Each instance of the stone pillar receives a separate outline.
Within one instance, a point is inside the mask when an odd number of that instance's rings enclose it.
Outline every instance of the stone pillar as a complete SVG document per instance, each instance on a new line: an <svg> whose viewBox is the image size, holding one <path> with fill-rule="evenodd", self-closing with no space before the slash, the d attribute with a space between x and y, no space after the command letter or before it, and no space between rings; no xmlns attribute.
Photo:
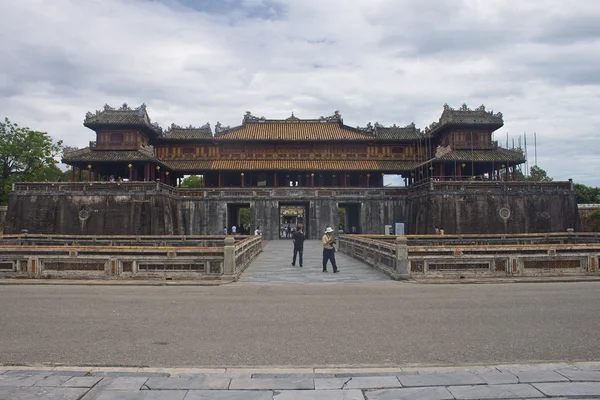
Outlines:
<svg viewBox="0 0 600 400"><path fill-rule="evenodd" d="M234 275L235 271L235 239L231 236L227 236L224 241L225 245L224 246L224 257L223 272L223 276L228 276L230 277Z"/></svg>
<svg viewBox="0 0 600 400"><path fill-rule="evenodd" d="M408 279L410 276L409 265L407 240L406 236L398 236L395 241L396 249L396 272L395 277L397 280L404 279Z"/></svg>
<svg viewBox="0 0 600 400"><path fill-rule="evenodd" d="M92 170L88 165L88 182L91 182L92 180Z"/></svg>
<svg viewBox="0 0 600 400"><path fill-rule="evenodd" d="M75 168L73 165L71 169L70 178L71 182L75 182Z"/></svg>

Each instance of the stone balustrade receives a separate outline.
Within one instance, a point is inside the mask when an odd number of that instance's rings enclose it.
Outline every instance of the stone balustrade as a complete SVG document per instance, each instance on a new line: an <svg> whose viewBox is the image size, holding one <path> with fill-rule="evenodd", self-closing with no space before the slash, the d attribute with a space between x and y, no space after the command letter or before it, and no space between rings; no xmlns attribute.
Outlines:
<svg viewBox="0 0 600 400"><path fill-rule="evenodd" d="M339 238L339 250L384 272L395 279L404 279L416 276L448 277L457 276L552 276L597 274L600 267L600 245L597 235L595 243L576 243L571 237L571 243L498 244L482 244L466 245L453 243L432 242L425 245L411 245L416 239L409 236L394 236L394 241L384 240L365 235L344 235ZM481 236L479 242L489 242L489 237ZM504 235L504 240L511 241L511 235ZM556 234L558 238L566 234ZM522 238L526 235L513 235ZM586 234L581 237L589 238Z"/></svg>
<svg viewBox="0 0 600 400"><path fill-rule="evenodd" d="M22 235L0 235L0 277L27 278L53 277L57 278L152 279L236 279L262 249L262 238L253 236L209 236L205 237L199 236L141 236L137 237L125 236L80 236L58 235Z"/></svg>

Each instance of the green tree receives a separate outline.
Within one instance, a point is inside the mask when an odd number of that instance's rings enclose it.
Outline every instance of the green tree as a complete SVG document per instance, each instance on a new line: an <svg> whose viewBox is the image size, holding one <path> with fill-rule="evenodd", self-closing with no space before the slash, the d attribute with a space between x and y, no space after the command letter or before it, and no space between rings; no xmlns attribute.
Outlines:
<svg viewBox="0 0 600 400"><path fill-rule="evenodd" d="M187 177L182 181L181 186L181 187L186 188L200 188L204 186L203 183L203 176L193 175Z"/></svg>
<svg viewBox="0 0 600 400"><path fill-rule="evenodd" d="M32 130L26 127L22 127L6 118L4 122L0 122L0 161L1 165L0 196L0 204L7 204L8 196L12 183L22 181L35 181L48 172L43 170L55 168L58 163L57 158L61 153L62 147L62 141L55 142L47 133Z"/></svg>
<svg viewBox="0 0 600 400"><path fill-rule="evenodd" d="M576 200L578 204L600 204L600 187L591 187L581 184L575 184Z"/></svg>
<svg viewBox="0 0 600 400"><path fill-rule="evenodd" d="M526 179L532 181L536 181L549 182L553 180L553 178L549 177L546 171L540 167L538 166L532 166L530 169L530 173L528 178Z"/></svg>

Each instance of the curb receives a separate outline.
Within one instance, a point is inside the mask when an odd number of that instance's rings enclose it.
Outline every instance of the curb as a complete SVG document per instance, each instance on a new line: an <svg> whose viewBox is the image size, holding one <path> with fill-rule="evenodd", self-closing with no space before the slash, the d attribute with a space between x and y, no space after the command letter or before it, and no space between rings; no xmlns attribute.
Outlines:
<svg viewBox="0 0 600 400"><path fill-rule="evenodd" d="M499 284L522 283L567 283L590 282L600 282L600 276L583 276L579 277L534 277L512 278L483 278L479 279L469 278L460 279L458 278L453 279L443 278L431 278L411 279L403 282L414 284Z"/></svg>
<svg viewBox="0 0 600 400"><path fill-rule="evenodd" d="M553 363L541 362L494 364L489 363L457 365L450 366L446 365L430 365L410 364L402 366L369 366L335 365L311 366L300 367L294 366L241 366L229 367L225 366L205 367L146 367L124 366L78 366L37 364L17 365L0 363L0 369L15 371L66 371L96 373L162 373L171 375L182 374L278 374L286 375L297 374L379 374L407 372L448 372L502 368L503 369L555 369L573 367L600 366L600 361L583 361L579 362L557 362Z"/></svg>
<svg viewBox="0 0 600 400"><path fill-rule="evenodd" d="M82 286L222 286L235 282L232 280L198 281L158 281L154 280L150 281L116 280L82 280L48 279L43 280L39 279L0 279L0 286L13 286L36 285L62 285L71 286L75 285Z"/></svg>

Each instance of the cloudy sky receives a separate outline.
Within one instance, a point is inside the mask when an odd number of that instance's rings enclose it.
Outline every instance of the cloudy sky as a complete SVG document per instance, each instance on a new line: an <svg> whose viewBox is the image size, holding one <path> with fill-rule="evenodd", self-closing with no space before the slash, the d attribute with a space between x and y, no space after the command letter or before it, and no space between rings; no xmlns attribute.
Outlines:
<svg viewBox="0 0 600 400"><path fill-rule="evenodd" d="M69 145L82 147L95 138L93 132L81 126L86 112L99 109L106 103L117 107L125 101L133 107L146 102L151 119L165 127L169 125L240 124L245 110L269 118L286 118L293 112L300 118L314 118L340 110L346 124L365 126L367 122L404 125L414 121L421 129L439 118L444 102L456 108L465 103L474 108L481 104L504 115L505 126L496 133L495 139L510 142L527 132L530 165L534 163L533 132L537 133L537 163L558 181L572 178L577 182L600 187L600 0L297 0L0 0L1 17L0 32L0 115L36 130L44 130Z"/></svg>

